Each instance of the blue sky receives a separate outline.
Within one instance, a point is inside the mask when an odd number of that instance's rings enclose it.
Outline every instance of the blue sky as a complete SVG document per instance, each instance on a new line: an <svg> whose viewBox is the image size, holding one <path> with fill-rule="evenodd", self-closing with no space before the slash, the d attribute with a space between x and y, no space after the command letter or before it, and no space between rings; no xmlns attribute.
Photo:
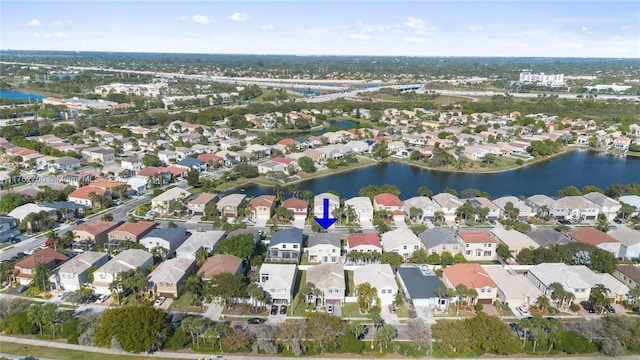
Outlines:
<svg viewBox="0 0 640 360"><path fill-rule="evenodd" d="M640 58L640 1L505 1L501 2L469 1L231 1L26 1L2 0L0 4L0 49L48 50L269 54L322 55L489 56L600 57Z"/></svg>

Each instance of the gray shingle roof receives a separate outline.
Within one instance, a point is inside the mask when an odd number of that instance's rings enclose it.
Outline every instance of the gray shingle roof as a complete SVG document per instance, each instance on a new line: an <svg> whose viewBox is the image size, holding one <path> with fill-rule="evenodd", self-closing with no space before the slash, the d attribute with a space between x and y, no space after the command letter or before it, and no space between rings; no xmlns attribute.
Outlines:
<svg viewBox="0 0 640 360"><path fill-rule="evenodd" d="M436 228L429 229L419 234L418 236L426 248L430 248L435 247L439 245L446 244L460 244L460 242L457 238L455 234L449 229L441 227L434 227Z"/></svg>
<svg viewBox="0 0 640 360"><path fill-rule="evenodd" d="M300 249L302 247L303 239L302 237L303 233L302 229L293 227L295 228L286 229L275 232L273 235L269 245L271 247L280 244L296 244L300 245Z"/></svg>
<svg viewBox="0 0 640 360"><path fill-rule="evenodd" d="M529 237L539 245L542 247L547 247L556 244L563 244L575 241L567 235L550 228L540 228L527 234L528 238Z"/></svg>
<svg viewBox="0 0 640 360"><path fill-rule="evenodd" d="M425 276L418 267L398 267L398 273L405 285L411 299L426 299L436 297L435 291L437 288L441 288L445 289L445 287L438 277L434 275L429 276Z"/></svg>
<svg viewBox="0 0 640 360"><path fill-rule="evenodd" d="M308 247L312 247L312 246L325 244L332 245L337 247L341 247L340 234L334 233L318 233L314 234L310 234L308 240Z"/></svg>

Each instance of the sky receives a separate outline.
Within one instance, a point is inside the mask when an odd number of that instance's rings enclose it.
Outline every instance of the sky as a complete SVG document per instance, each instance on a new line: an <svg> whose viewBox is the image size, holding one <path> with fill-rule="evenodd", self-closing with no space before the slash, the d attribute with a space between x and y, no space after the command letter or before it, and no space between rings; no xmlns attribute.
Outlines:
<svg viewBox="0 0 640 360"><path fill-rule="evenodd" d="M355 1L161 1L54 1L0 0L0 48L16 50L44 50L239 54L343 55L428 56L586 57L640 58L640 1L501 1Z"/></svg>

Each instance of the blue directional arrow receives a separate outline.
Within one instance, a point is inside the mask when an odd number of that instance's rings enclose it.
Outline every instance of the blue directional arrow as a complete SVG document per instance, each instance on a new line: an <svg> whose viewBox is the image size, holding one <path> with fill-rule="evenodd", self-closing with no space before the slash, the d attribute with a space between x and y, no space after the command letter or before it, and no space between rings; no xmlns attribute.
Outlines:
<svg viewBox="0 0 640 360"><path fill-rule="evenodd" d="M334 224L337 220L337 219L329 217L329 199L324 197L323 202L323 217L321 218L315 217L316 222L326 230L327 229Z"/></svg>

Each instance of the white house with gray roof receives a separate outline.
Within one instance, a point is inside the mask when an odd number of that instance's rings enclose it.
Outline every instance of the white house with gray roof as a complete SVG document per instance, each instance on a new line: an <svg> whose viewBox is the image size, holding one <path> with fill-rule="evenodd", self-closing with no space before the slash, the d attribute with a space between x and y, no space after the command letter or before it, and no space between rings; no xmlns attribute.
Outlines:
<svg viewBox="0 0 640 360"><path fill-rule="evenodd" d="M481 265L484 270L494 282L497 287L497 299L503 303L513 306L528 306L534 304L538 297L542 295L542 291L537 287L522 274L511 273L500 265Z"/></svg>
<svg viewBox="0 0 640 360"><path fill-rule="evenodd" d="M285 229L274 232L268 246L266 258L266 262L293 262L298 263L302 254L303 242L303 230L299 228L293 228Z"/></svg>
<svg viewBox="0 0 640 360"><path fill-rule="evenodd" d="M560 245L576 241L566 234L555 230L551 228L545 228L541 227L527 234L527 236L539 245L539 247L548 247L552 245L558 244Z"/></svg>
<svg viewBox="0 0 640 360"><path fill-rule="evenodd" d="M416 310L418 317L428 317L428 313L432 310L441 307L447 309L450 299L442 298L436 294L436 289L440 288L444 291L446 288L442 282L434 272L430 271L428 267L423 268L416 266L400 266L397 271L397 276L406 295L412 302Z"/></svg>
<svg viewBox="0 0 640 360"><path fill-rule="evenodd" d="M541 214L544 215L551 214L553 209L555 206L556 201L550 197L542 194L537 194L529 197L524 200L526 205L532 208L533 215Z"/></svg>
<svg viewBox="0 0 640 360"><path fill-rule="evenodd" d="M534 241L526 235L518 231L514 230L507 230L500 227L496 227L491 230L491 234L495 239L504 244L508 246L513 258L517 258L516 257L522 249L535 249L540 246Z"/></svg>
<svg viewBox="0 0 640 360"><path fill-rule="evenodd" d="M108 254L99 252L86 251L69 260L54 270L54 274L58 288L61 288L68 291L76 291L83 287L85 283L88 283L89 279L88 280L89 269L93 266L99 267L105 264L109 259Z"/></svg>
<svg viewBox="0 0 640 360"><path fill-rule="evenodd" d="M420 239L408 228L400 228L381 234L381 241L384 252L395 252L401 255L406 260L410 258L414 251L424 249L424 246Z"/></svg>
<svg viewBox="0 0 640 360"><path fill-rule="evenodd" d="M418 197L413 197L404 201L404 211L407 216L410 216L410 208L416 208L422 210L422 215L418 217L418 220L427 219L433 219L436 212L441 210L440 206L434 201L428 197L424 196L416 196Z"/></svg>
<svg viewBox="0 0 640 360"><path fill-rule="evenodd" d="M581 196L566 196L557 200L552 210L552 213L555 218L560 219L584 221L588 221L593 222L597 220L599 209L596 204L588 200Z"/></svg>
<svg viewBox="0 0 640 360"><path fill-rule="evenodd" d="M607 220L611 221L615 219L617 215L617 213L621 208L621 203L601 193L597 192L592 192L582 196L584 198L594 203L598 208L601 213L606 216Z"/></svg>
<svg viewBox="0 0 640 360"><path fill-rule="evenodd" d="M640 258L640 231L631 229L625 226L619 226L614 230L608 232L608 236L609 235L621 243L620 248L619 256L623 258L628 260Z"/></svg>
<svg viewBox="0 0 640 360"><path fill-rule="evenodd" d="M192 233L176 250L176 257L188 259L196 259L196 253L201 250L203 250L210 254L212 253L216 245L225 235L224 231L215 230L213 231L197 231Z"/></svg>
<svg viewBox="0 0 640 360"><path fill-rule="evenodd" d="M454 255L462 252L462 241L451 229L442 227L434 227L419 234L418 237L422 242L425 250L427 254L435 254L442 255L443 252L448 252Z"/></svg>
<svg viewBox="0 0 640 360"><path fill-rule="evenodd" d="M382 306L385 306L393 303L399 290L392 268L389 264L369 264L358 267L353 270L353 276L354 286L358 286L359 284L368 283L377 290L377 294Z"/></svg>
<svg viewBox="0 0 640 360"><path fill-rule="evenodd" d="M458 197L448 193L440 193L433 196L432 199L439 205L447 223L451 223L455 222L456 216L456 211L459 207L463 205L464 201L460 200Z"/></svg>
<svg viewBox="0 0 640 360"><path fill-rule="evenodd" d="M316 305L326 305L326 304L339 305L343 304L346 293L345 272L342 264L327 263L311 266L307 270L307 274L306 281L315 285L318 290L320 290L320 295L316 300ZM321 302L318 304L318 299Z"/></svg>
<svg viewBox="0 0 640 360"><path fill-rule="evenodd" d="M495 220L501 217L501 211L500 207L495 204L490 200L484 197L476 197L468 200L471 205L474 209L477 208L486 208L490 210L487 215L487 219Z"/></svg>
<svg viewBox="0 0 640 360"><path fill-rule="evenodd" d="M573 271L571 266L563 263L541 263L529 269L525 276L530 281L546 296L550 298L553 292L550 284L559 283L563 286L565 291L569 291L574 294L576 303L578 302L589 299L592 285L587 282L577 273Z"/></svg>
<svg viewBox="0 0 640 360"><path fill-rule="evenodd" d="M165 257L171 257L179 246L182 245L189 236L186 230L182 228L168 228L164 229L155 229L150 232L140 240L140 243L147 251L152 252L153 248L159 247L163 248L165 252Z"/></svg>
<svg viewBox="0 0 640 360"><path fill-rule="evenodd" d="M526 202L514 196L502 196L491 201L501 209L504 217L504 212L506 205L510 202L513 206L515 208L519 210L518 218L521 220L525 220L534 215L532 208L525 203Z"/></svg>
<svg viewBox="0 0 640 360"><path fill-rule="evenodd" d="M640 196L636 195L624 195L626 196L621 196L619 199L620 202L623 203L630 205L636 208L635 212L630 215L633 216L637 216L640 212Z"/></svg>
<svg viewBox="0 0 640 360"><path fill-rule="evenodd" d="M138 249L129 249L121 252L99 268L93 273L94 279L92 287L97 294L110 294L109 286L116 278L118 274L124 272L139 268L146 272L149 266L153 264L153 256L148 252Z"/></svg>
<svg viewBox="0 0 640 360"><path fill-rule="evenodd" d="M315 233L308 236L308 246L306 250L308 254L308 261L313 263L317 262L324 263L341 263L341 252L342 248L341 243L340 234L336 233Z"/></svg>
<svg viewBox="0 0 640 360"><path fill-rule="evenodd" d="M293 291L295 284L297 270L297 265L293 264L271 264L265 263L260 266L258 281L258 286L268 293L274 304L290 304L293 299Z"/></svg>
<svg viewBox="0 0 640 360"><path fill-rule="evenodd" d="M371 222L373 219L373 215L374 209L370 199L367 197L355 197L344 201L345 208L349 206L353 207L360 223L365 222Z"/></svg>

